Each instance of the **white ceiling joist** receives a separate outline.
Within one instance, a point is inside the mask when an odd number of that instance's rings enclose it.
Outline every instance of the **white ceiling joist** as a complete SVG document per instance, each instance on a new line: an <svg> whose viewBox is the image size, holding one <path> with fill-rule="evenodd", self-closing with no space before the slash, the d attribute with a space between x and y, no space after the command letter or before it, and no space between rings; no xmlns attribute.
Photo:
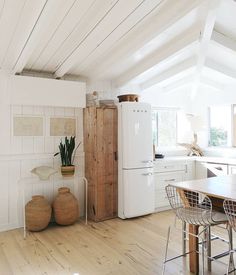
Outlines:
<svg viewBox="0 0 236 275"><path fill-rule="evenodd" d="M37 45L38 41L41 39L43 32L44 29L47 28L47 25L50 24L50 20L52 19L51 13L56 11L58 7L58 5L63 1L61 0L45 0L45 3L40 13L36 19L34 24L28 37L19 55L13 68L13 73L21 73L24 68L30 56Z"/></svg>
<svg viewBox="0 0 236 275"><path fill-rule="evenodd" d="M234 54L235 54L236 50L236 41L218 32L214 30L212 34L211 43L215 43L222 48L222 49L227 50Z"/></svg>
<svg viewBox="0 0 236 275"><path fill-rule="evenodd" d="M203 84L207 86L212 87L218 90L223 90L225 86L224 84L223 86L223 84L210 79L205 77L201 77L201 81L200 79L201 84Z"/></svg>
<svg viewBox="0 0 236 275"><path fill-rule="evenodd" d="M202 25L200 39L200 43L199 47L198 58L195 75L193 83L192 96L194 97L198 89L200 82L201 74L204 67L205 62L208 48L211 38L215 23L216 19L217 12L220 2L220 0L206 0L202 5L201 11L202 17Z"/></svg>
<svg viewBox="0 0 236 275"><path fill-rule="evenodd" d="M182 34L174 39L157 51L138 64L127 72L126 72L116 79L115 84L118 87L120 87L139 76L143 73L145 73L152 68L161 62L166 61L169 59L171 59L185 51L197 46L198 40L198 33L195 29L195 31L191 30Z"/></svg>
<svg viewBox="0 0 236 275"><path fill-rule="evenodd" d="M189 76L182 78L162 88L163 93L170 93L175 91L175 90L191 84L194 78L193 76Z"/></svg>
<svg viewBox="0 0 236 275"><path fill-rule="evenodd" d="M161 84L162 82L177 76L177 75L181 75L191 71L194 67L196 64L196 57L190 57L182 62L177 64L169 69L154 77L148 80L140 85L141 89L144 90L149 88L154 85L159 84L157 83Z"/></svg>
<svg viewBox="0 0 236 275"><path fill-rule="evenodd" d="M103 78L105 72L105 75L108 68L117 62L117 60L127 60L138 51L154 39L174 25L183 19L183 17L190 13L193 10L197 8L202 1L196 0L191 1L187 0L177 1L173 2L173 0L166 0L161 3L151 14L147 16L133 28L131 34L130 32L113 46L108 57L104 58L102 55L102 59L98 66L90 67L95 54L100 51L96 51L91 55L82 63L78 65L78 73L85 73L89 70L90 77L95 78ZM141 27L143 23L145 23L145 27Z"/></svg>
<svg viewBox="0 0 236 275"><path fill-rule="evenodd" d="M233 70L224 66L225 65L219 64L216 62L212 60L208 59L205 64L205 67L215 71L222 74L223 75L227 77L233 79L231 80L236 80L236 74L235 70Z"/></svg>

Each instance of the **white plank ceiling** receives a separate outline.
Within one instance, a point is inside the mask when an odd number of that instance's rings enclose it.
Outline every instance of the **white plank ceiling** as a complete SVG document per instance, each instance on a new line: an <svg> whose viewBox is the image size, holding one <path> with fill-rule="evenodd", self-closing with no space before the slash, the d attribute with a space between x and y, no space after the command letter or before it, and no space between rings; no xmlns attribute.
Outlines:
<svg viewBox="0 0 236 275"><path fill-rule="evenodd" d="M0 69L13 73L21 73L25 71L48 72L59 78L67 74L77 75L96 80L111 80L117 87L126 86L130 84L140 85L141 89L146 89L154 85L167 89L192 82L195 90L200 84L221 88L229 83L236 81L236 2L232 0L184 0L178 1L166 0L23 0L0 0Z"/></svg>

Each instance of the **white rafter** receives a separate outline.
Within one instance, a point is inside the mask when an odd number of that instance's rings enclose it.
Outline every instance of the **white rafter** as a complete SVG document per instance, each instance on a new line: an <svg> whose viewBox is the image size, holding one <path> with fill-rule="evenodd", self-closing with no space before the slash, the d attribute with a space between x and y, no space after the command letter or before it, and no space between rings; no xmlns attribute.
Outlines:
<svg viewBox="0 0 236 275"><path fill-rule="evenodd" d="M197 30L191 30L180 35L181 36L176 37L172 40L166 45L159 49L141 62L137 64L133 68L126 72L116 79L115 84L118 87L122 86L132 80L139 76L143 73L146 73L158 64L164 61L167 61L179 55L184 52L193 48L197 46L198 40L198 34Z"/></svg>
<svg viewBox="0 0 236 275"><path fill-rule="evenodd" d="M202 76L200 82L201 80L201 84L203 84L207 86L212 87L218 90L222 90L221 91L224 89L225 85L221 83L217 82L214 80L212 80L208 78Z"/></svg>
<svg viewBox="0 0 236 275"><path fill-rule="evenodd" d="M198 89L200 82L201 74L205 64L208 47L211 40L212 33L215 25L217 11L221 0L207 0L202 4L201 11L200 9L202 16L202 24L200 37L200 41L198 55L198 60L197 62L195 74L193 82L192 95L194 97Z"/></svg>
<svg viewBox="0 0 236 275"><path fill-rule="evenodd" d="M235 70L233 70L229 68L210 59L208 59L205 64L205 67L215 71L231 79L232 80L236 80L236 74Z"/></svg>
<svg viewBox="0 0 236 275"><path fill-rule="evenodd" d="M162 87L163 94L164 93L169 93L175 91L177 89L191 84L194 78L193 76L189 76L185 77L175 81L172 83L164 87Z"/></svg>
<svg viewBox="0 0 236 275"><path fill-rule="evenodd" d="M141 89L143 90L149 88L154 85L159 84L160 84L168 79L170 79L179 75L184 75L188 73L189 72L191 72L196 64L196 57L191 57L181 62L170 68L146 81L140 85Z"/></svg>
<svg viewBox="0 0 236 275"><path fill-rule="evenodd" d="M211 43L213 44L217 44L219 46L223 49L229 51L231 53L235 54L236 50L236 41L220 33L215 30L214 30L212 34Z"/></svg>

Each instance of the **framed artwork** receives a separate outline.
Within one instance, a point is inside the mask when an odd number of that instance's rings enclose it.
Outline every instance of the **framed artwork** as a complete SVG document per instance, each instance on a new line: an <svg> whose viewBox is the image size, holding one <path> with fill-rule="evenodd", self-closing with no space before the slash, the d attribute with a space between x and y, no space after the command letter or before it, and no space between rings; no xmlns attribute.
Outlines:
<svg viewBox="0 0 236 275"><path fill-rule="evenodd" d="M43 117L34 117L26 116L28 117L18 116L14 116L13 119L13 135L16 136L43 136Z"/></svg>
<svg viewBox="0 0 236 275"><path fill-rule="evenodd" d="M50 136L75 136L76 134L76 119L74 118L50 118Z"/></svg>

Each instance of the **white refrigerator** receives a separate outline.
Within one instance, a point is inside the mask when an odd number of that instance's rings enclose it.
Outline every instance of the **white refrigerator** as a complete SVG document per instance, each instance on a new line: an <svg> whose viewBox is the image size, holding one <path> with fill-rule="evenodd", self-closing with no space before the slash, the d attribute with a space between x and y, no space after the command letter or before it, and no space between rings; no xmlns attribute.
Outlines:
<svg viewBox="0 0 236 275"><path fill-rule="evenodd" d="M151 107L148 103L130 102L123 102L118 104L118 216L123 219L135 217L153 213L155 204L154 199L153 165L152 125L151 116Z"/></svg>

